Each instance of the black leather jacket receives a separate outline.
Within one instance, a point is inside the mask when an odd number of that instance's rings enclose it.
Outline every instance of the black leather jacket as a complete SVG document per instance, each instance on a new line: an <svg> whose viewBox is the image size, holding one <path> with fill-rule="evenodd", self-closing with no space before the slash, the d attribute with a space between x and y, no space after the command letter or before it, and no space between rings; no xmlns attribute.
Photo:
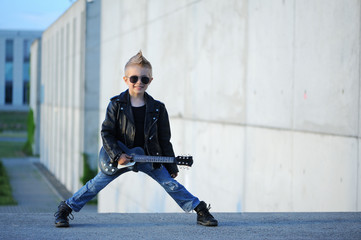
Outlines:
<svg viewBox="0 0 361 240"><path fill-rule="evenodd" d="M123 142L128 148L133 148L135 133L135 125L131 107L129 92L128 89L119 95L112 98L107 108L105 119L102 124L101 135L103 142L103 146L110 158L115 159L122 151L116 142L119 141ZM170 141L171 135L168 114L164 104L145 93L146 110L144 131L145 135L145 143L144 150L147 155L158 156L169 156L174 157L174 153L172 145ZM178 172L178 168L176 164L171 164L165 163L164 165L170 174ZM155 168L160 167L159 163L154 165Z"/></svg>

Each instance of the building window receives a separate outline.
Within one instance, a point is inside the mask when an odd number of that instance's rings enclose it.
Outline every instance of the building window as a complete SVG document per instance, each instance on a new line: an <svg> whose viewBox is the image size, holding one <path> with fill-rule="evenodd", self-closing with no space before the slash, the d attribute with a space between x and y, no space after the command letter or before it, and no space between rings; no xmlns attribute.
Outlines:
<svg viewBox="0 0 361 240"><path fill-rule="evenodd" d="M7 81L5 84L5 104L12 104L12 99L13 101L12 97L13 87L13 82L11 82Z"/></svg>
<svg viewBox="0 0 361 240"><path fill-rule="evenodd" d="M30 69L29 62L24 62L23 65L23 79L24 83L25 81L29 81L30 77Z"/></svg>
<svg viewBox="0 0 361 240"><path fill-rule="evenodd" d="M29 94L30 90L29 89L30 71L30 63L29 65L30 57L30 41L28 40L24 40L23 45L23 104L27 105L28 103L29 105Z"/></svg>
<svg viewBox="0 0 361 240"><path fill-rule="evenodd" d="M11 39L7 39L6 42L6 62L11 62L13 61L14 49L14 41Z"/></svg>
<svg viewBox="0 0 361 240"><path fill-rule="evenodd" d="M24 62L29 62L30 60L30 41L28 40L24 40L23 48Z"/></svg>
<svg viewBox="0 0 361 240"><path fill-rule="evenodd" d="M7 39L5 45L6 50L5 51L5 104L12 104L13 100L13 63L14 47L14 43L12 39Z"/></svg>
<svg viewBox="0 0 361 240"><path fill-rule="evenodd" d="M29 82L24 81L23 84L23 104L28 105L29 103L29 96L30 98L29 94L30 90L29 88L30 86Z"/></svg>
<svg viewBox="0 0 361 240"><path fill-rule="evenodd" d="M5 81L10 82L14 81L13 80L13 62L5 62Z"/></svg>

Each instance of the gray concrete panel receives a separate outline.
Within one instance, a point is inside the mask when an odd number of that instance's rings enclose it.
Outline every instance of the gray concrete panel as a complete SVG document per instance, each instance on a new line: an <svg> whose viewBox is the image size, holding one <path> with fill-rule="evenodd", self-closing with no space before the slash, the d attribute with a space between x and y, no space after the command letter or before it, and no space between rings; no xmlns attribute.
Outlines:
<svg viewBox="0 0 361 240"><path fill-rule="evenodd" d="M182 39L190 42L185 46L189 47L188 53L185 60L187 68L180 70L188 72L186 78L186 87L183 96L186 106L184 114L186 118L206 120L229 123L245 123L246 105L246 60L247 56L246 43L246 18L247 6L244 2L236 1L218 2L220 1L203 1L190 6L186 10L186 17L185 34ZM168 22L169 17L163 21ZM172 31L177 32L172 26Z"/></svg>
<svg viewBox="0 0 361 240"><path fill-rule="evenodd" d="M249 212L260 211L280 211L285 212L293 210L292 187L293 177L293 166L292 162L293 148L293 133L290 131L280 131L261 128L256 128L248 127L246 131L246 161L244 175L245 180L244 201L244 207L243 211Z"/></svg>
<svg viewBox="0 0 361 240"><path fill-rule="evenodd" d="M248 36L247 101L247 123L253 125L275 127L288 129L292 128L294 84L293 78L294 70L294 9L295 1L249 1L248 26Z"/></svg>
<svg viewBox="0 0 361 240"><path fill-rule="evenodd" d="M246 168L245 157L246 145L245 147L246 135L244 127L233 125L194 121L186 120L184 124L182 144L184 147L183 152L192 154L194 158L194 164L190 170L184 173L188 182L189 191L199 198L211 204L214 211L243 211L244 209L245 175ZM177 129L178 125L173 124L173 129ZM174 141L179 137L173 134Z"/></svg>
<svg viewBox="0 0 361 240"><path fill-rule="evenodd" d="M293 169L292 190L293 211L356 211L357 185L359 178L357 172L358 165L357 140L353 138L350 138L303 133L294 133L293 159L292 160Z"/></svg>
<svg viewBox="0 0 361 240"><path fill-rule="evenodd" d="M171 15L179 11L181 11L185 9L189 9L194 5L199 3L201 1L195 0L180 0L171 2L162 0L153 0L152 3L147 5L147 12L148 22L152 21L156 21L159 19L163 18L168 15ZM230 3L225 3L228 4Z"/></svg>
<svg viewBox="0 0 361 240"><path fill-rule="evenodd" d="M359 89L357 87L359 82L360 22L360 1L352 0L346 3L341 1L331 1L326 4L322 1L302 1L296 3L295 22L295 84L294 128L301 130L320 132L350 136L357 136L358 113L359 109L358 102Z"/></svg>

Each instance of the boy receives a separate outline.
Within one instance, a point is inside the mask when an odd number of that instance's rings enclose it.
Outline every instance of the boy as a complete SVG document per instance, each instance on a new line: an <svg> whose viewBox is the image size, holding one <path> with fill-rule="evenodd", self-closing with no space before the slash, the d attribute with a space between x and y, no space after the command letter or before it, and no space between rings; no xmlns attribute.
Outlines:
<svg viewBox="0 0 361 240"><path fill-rule="evenodd" d="M122 165L129 163L132 157L124 153L117 143L117 141L121 141L129 148L142 147L147 155L174 156L173 148L170 139L170 129L168 115L164 104L152 98L146 91L152 80L152 67L149 61L143 56L141 51L140 51L128 61L124 68L125 75L123 79L128 86L128 90L112 98L107 108L105 119L102 124L101 134L103 142L103 146L112 161ZM165 163L161 164L151 163L137 163L133 166L124 168L116 174L109 176L100 171L94 178L86 183L82 188L66 201L62 201L58 207L58 211L54 214L56 227L69 227L69 222L68 217L73 220L72 211L77 212L102 189L113 180L122 174L126 172L132 171L136 172L140 171L150 176L160 184L184 211L189 212L193 210L197 211L197 223L206 226L218 226L218 221L209 213L209 209L205 202L201 201L190 193L180 184L175 179L178 174L178 166L174 163Z"/></svg>

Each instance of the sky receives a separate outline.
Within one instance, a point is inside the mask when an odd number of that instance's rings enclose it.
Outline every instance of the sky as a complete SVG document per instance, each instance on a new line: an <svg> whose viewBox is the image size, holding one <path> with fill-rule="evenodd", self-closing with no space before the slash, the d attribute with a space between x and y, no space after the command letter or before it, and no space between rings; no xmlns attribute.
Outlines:
<svg viewBox="0 0 361 240"><path fill-rule="evenodd" d="M69 8L75 0L0 0L0 30L44 30L47 28Z"/></svg>

